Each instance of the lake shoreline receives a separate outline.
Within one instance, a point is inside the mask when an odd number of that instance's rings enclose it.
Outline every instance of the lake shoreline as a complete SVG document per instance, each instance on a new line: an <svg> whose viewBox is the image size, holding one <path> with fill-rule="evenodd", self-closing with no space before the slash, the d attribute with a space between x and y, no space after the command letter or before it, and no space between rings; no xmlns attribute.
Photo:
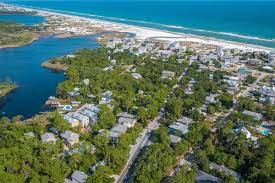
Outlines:
<svg viewBox="0 0 275 183"><path fill-rule="evenodd" d="M67 71L69 67L67 64L63 64L57 63L55 64L51 63L51 60L47 60L47 61L42 62L41 66L44 68L56 71Z"/></svg>

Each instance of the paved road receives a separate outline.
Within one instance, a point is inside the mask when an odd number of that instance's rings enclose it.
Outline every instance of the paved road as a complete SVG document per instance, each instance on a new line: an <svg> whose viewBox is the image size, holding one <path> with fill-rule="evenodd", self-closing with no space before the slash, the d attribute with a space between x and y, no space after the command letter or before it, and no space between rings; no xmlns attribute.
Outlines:
<svg viewBox="0 0 275 183"><path fill-rule="evenodd" d="M166 103L167 103L170 96L174 93L175 89L179 87L180 85L177 84L173 86L172 90L167 97L165 101L164 105L158 113L158 117L156 118L148 124L147 129L146 127L140 135L140 136L137 140L135 145L132 146L129 158L124 168L119 176L116 180L115 182L118 183L122 183L126 179L130 169L140 153L144 147L148 145L150 141L149 141L151 134L152 131L156 129L160 126L160 121L164 114L164 107ZM183 78L186 72L186 69L177 79L179 83L182 78Z"/></svg>
<svg viewBox="0 0 275 183"><path fill-rule="evenodd" d="M256 71L259 72L260 75L255 82L235 96L233 100L236 101L241 97L246 96L247 96L250 91L254 90L259 82L267 76L272 74ZM237 104L233 105L233 107L228 110L228 111L223 117L221 121L223 121L224 122L227 118L233 111L236 106L236 105Z"/></svg>

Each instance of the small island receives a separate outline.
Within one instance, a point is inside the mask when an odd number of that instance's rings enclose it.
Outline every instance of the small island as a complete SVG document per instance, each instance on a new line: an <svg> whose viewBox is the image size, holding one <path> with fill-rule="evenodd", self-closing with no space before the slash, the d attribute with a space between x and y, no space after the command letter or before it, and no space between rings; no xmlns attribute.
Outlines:
<svg viewBox="0 0 275 183"><path fill-rule="evenodd" d="M0 99L8 94L12 91L17 88L17 87L16 83L13 82L9 79L5 79L7 80L1 83L0 81Z"/></svg>

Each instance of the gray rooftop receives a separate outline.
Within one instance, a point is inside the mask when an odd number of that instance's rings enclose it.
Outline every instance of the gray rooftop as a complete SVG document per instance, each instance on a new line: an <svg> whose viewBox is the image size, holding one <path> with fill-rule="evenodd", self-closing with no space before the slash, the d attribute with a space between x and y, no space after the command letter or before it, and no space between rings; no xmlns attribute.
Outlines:
<svg viewBox="0 0 275 183"><path fill-rule="evenodd" d="M258 119L262 119L262 114L250 111L244 110L243 113L245 115L251 116Z"/></svg>
<svg viewBox="0 0 275 183"><path fill-rule="evenodd" d="M181 131L183 135L187 133L188 133L188 126L184 124L177 122L172 123L169 127L171 129Z"/></svg>
<svg viewBox="0 0 275 183"><path fill-rule="evenodd" d="M181 137L180 137L173 135L169 135L169 137L172 143L176 144L177 143L181 141Z"/></svg>
<svg viewBox="0 0 275 183"><path fill-rule="evenodd" d="M184 117L181 118L177 120L177 122L182 123L187 125L191 123L192 121L192 119L184 116Z"/></svg>
<svg viewBox="0 0 275 183"><path fill-rule="evenodd" d="M77 182L78 183L85 183L85 182L88 177L84 172L78 171L74 171L72 175L71 176L72 180Z"/></svg>
<svg viewBox="0 0 275 183"><path fill-rule="evenodd" d="M65 131L65 132L61 134L61 136L62 138L67 140L68 142L78 140L79 138L79 134L77 134L73 132L69 131Z"/></svg>
<svg viewBox="0 0 275 183"><path fill-rule="evenodd" d="M236 172L228 168L223 165L219 165L215 163L211 162L209 165L210 169L214 169L220 171L220 172L224 172L227 176L232 176L236 178L238 180L242 179L241 178L240 174L239 174Z"/></svg>
<svg viewBox="0 0 275 183"><path fill-rule="evenodd" d="M122 124L126 124L133 125L136 123L136 120L134 116L130 114L126 113L124 113L121 115L120 116L118 120L118 123Z"/></svg>
<svg viewBox="0 0 275 183"><path fill-rule="evenodd" d="M221 183L221 179L219 179L219 178L207 173L203 171L199 170L197 175L195 179L196 181L196 183Z"/></svg>
<svg viewBox="0 0 275 183"><path fill-rule="evenodd" d="M121 134L126 132L128 128L127 127L127 126L119 124L117 124L115 125L109 130L120 133Z"/></svg>
<svg viewBox="0 0 275 183"><path fill-rule="evenodd" d="M56 139L53 133L46 133L42 135L41 134L41 138L42 142L55 142L56 140Z"/></svg>
<svg viewBox="0 0 275 183"><path fill-rule="evenodd" d="M123 112L125 113L122 113L118 116L122 117L135 119L135 116L131 114L127 113Z"/></svg>

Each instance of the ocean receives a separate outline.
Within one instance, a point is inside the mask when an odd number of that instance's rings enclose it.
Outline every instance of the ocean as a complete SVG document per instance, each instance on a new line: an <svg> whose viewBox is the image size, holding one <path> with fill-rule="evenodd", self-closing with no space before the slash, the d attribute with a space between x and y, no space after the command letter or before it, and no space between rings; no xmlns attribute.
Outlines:
<svg viewBox="0 0 275 183"><path fill-rule="evenodd" d="M262 0L250 1L210 1L206 0L202 1L184 1L150 0L146 1L112 0L101 1L97 0L61 1L56 0L46 1L15 1L11 3L37 8L45 9L54 11L64 13L93 18L103 20L160 29L215 38L268 47L275 48L275 2Z"/></svg>

